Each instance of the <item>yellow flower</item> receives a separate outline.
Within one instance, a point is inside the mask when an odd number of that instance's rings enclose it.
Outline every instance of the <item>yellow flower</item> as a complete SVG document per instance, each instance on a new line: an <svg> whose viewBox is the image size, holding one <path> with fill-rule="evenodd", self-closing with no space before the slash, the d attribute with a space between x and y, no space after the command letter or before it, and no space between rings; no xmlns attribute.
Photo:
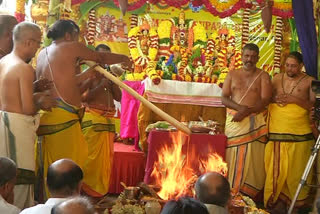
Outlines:
<svg viewBox="0 0 320 214"><path fill-rule="evenodd" d="M149 33L151 37L153 36L157 36L157 33L155 29L153 28L151 28L150 31L150 33Z"/></svg>
<svg viewBox="0 0 320 214"><path fill-rule="evenodd" d="M225 11L229 9L236 4L236 3L240 1L241 0L232 0L221 2L218 0L210 0L210 2L214 8L215 8L220 12L221 12Z"/></svg>
<svg viewBox="0 0 320 214"><path fill-rule="evenodd" d="M140 31L140 27L138 26L133 28L129 31L128 36L129 37L136 36L139 32Z"/></svg>
<svg viewBox="0 0 320 214"><path fill-rule="evenodd" d="M292 10L292 4L291 0L290 2L276 2L275 0L273 7L277 9L286 10L284 11Z"/></svg>
<svg viewBox="0 0 320 214"><path fill-rule="evenodd" d="M149 50L149 54L148 55L151 61L152 59L152 61L155 60L157 55L158 49L154 48L150 48Z"/></svg>
<svg viewBox="0 0 320 214"><path fill-rule="evenodd" d="M130 53L132 57L133 60L135 60L140 56L139 52L137 48L130 48Z"/></svg>
<svg viewBox="0 0 320 214"><path fill-rule="evenodd" d="M146 75L146 73L144 72L140 72L142 73L132 73L126 74L126 80L131 81L138 81L143 80Z"/></svg>
<svg viewBox="0 0 320 214"><path fill-rule="evenodd" d="M194 35L194 42L199 40L201 41L205 41L203 42L207 41L205 28L199 23L198 22L194 28L193 27Z"/></svg>
<svg viewBox="0 0 320 214"><path fill-rule="evenodd" d="M172 22L168 20L167 20L160 22L160 23L158 27L158 33L159 39L168 38L170 38L171 29L172 25Z"/></svg>

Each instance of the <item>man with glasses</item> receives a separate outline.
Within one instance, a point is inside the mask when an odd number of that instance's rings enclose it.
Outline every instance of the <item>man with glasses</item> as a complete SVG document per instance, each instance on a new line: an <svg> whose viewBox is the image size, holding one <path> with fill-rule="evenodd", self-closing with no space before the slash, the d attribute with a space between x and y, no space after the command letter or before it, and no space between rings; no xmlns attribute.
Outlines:
<svg viewBox="0 0 320 214"><path fill-rule="evenodd" d="M18 170L17 182L14 190L15 194L14 204L21 209L33 205L33 189L35 165L34 154L34 144L36 137L36 130L38 126L39 119L37 113L39 109L50 110L55 103L49 92L38 93L34 93L34 87L33 83L35 79L35 72L32 66L28 64L35 55L40 46L41 36L40 28L35 24L27 22L23 22L15 26L13 33L13 49L11 53L3 57L0 61L0 156L8 157L16 162Z"/></svg>

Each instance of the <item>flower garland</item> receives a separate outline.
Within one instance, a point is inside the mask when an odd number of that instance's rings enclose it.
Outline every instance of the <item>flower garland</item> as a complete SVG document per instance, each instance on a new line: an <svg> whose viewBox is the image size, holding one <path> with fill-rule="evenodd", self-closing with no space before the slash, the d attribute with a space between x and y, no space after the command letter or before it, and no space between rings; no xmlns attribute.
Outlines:
<svg viewBox="0 0 320 214"><path fill-rule="evenodd" d="M230 0L227 2L221 2L218 0L209 0L212 6L214 6L216 9L217 10L220 12L222 12L232 7L238 2L241 0Z"/></svg>
<svg viewBox="0 0 320 214"><path fill-rule="evenodd" d="M16 3L16 7L15 16L18 22L23 22L25 19L25 2L26 4L25 0L17 0Z"/></svg>
<svg viewBox="0 0 320 214"><path fill-rule="evenodd" d="M248 7L248 6L245 2L245 0L230 0L226 3L221 3L217 0L202 0L208 11L214 15L219 17L222 18L228 17L235 13L240 9L244 7Z"/></svg>
<svg viewBox="0 0 320 214"><path fill-rule="evenodd" d="M283 22L281 17L277 17L276 22L275 36L274 55L274 73L278 73L280 72L281 62L281 58L282 42Z"/></svg>
<svg viewBox="0 0 320 214"><path fill-rule="evenodd" d="M159 56L160 58L163 57L169 58L170 54L170 41L171 29L173 24L172 22L168 20L163 20L165 21L160 22L158 27L159 45Z"/></svg>
<svg viewBox="0 0 320 214"><path fill-rule="evenodd" d="M166 0L164 1L168 4L166 5L172 6L177 8L181 8L183 6L187 5L189 2L189 0Z"/></svg>
<svg viewBox="0 0 320 214"><path fill-rule="evenodd" d="M138 40L138 35L140 31L140 26L136 26L138 27L133 28L129 31L128 38L128 42L129 50L135 65L143 68L144 77L147 74L151 79L155 79L160 78L158 74L158 76L156 76L154 70L156 66L156 63L150 63L155 61L157 56L158 50L159 41L158 35L155 29L151 27L149 34L150 46L148 50L148 56L145 56L142 52L141 48L140 47L140 43L136 40ZM136 71L132 77L134 78ZM141 78L140 75L139 78Z"/></svg>

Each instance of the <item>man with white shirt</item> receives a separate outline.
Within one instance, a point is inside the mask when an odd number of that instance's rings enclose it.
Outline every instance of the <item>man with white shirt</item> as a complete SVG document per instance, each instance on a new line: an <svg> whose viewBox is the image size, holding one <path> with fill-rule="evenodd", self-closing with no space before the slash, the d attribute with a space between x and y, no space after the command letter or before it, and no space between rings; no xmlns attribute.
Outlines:
<svg viewBox="0 0 320 214"><path fill-rule="evenodd" d="M67 200L68 197L77 196L80 194L81 186L83 177L83 173L80 167L76 163L69 159L60 159L51 164L48 169L47 176L47 186L49 190L51 196L45 204L40 204L36 206L23 210L20 214L50 214L53 206Z"/></svg>
<svg viewBox="0 0 320 214"><path fill-rule="evenodd" d="M228 181L225 177L220 174L216 172L209 172L199 177L195 185L196 196L198 200L205 204L209 212L209 214L227 214L228 212L226 207L227 207L230 197L230 185Z"/></svg>
<svg viewBox="0 0 320 214"><path fill-rule="evenodd" d="M4 157L0 157L0 213L11 214L18 214L21 210L13 205L12 206L14 195L13 189L16 181L17 169L16 165L11 159Z"/></svg>

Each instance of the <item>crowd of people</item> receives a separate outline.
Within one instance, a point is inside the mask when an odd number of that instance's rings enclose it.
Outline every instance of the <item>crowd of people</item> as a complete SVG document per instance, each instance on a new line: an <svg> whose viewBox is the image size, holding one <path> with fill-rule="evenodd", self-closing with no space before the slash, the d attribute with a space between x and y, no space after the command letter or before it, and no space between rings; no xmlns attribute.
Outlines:
<svg viewBox="0 0 320 214"><path fill-rule="evenodd" d="M17 23L13 16L0 15L0 164L0 213L17 213L23 209L22 213L94 213L94 208L86 198L80 197L80 190L93 197L101 197L108 192L113 152L113 143L115 128L112 118L115 113L113 100L121 101L121 92L118 86L90 67L81 73L81 61L90 60L109 70L109 65L120 63L131 66L128 56L112 53L107 46L101 45L94 51L79 42L79 27L72 20L59 20L50 27L46 36L53 41L50 45L42 49L38 55L35 70L29 63L36 54L41 45L42 35L40 28L36 24L28 22ZM244 46L242 53L243 68L229 72L223 86L222 101L227 109L225 133L228 138L226 157L228 168L228 179L214 172L201 175L195 186L197 199L185 198L168 202L161 213L227 213L227 206L230 199L230 188L249 196L256 200L262 192L265 207L276 214L285 212L293 197L311 152L317 132L309 113L315 101L315 95L310 88L313 78L302 72L303 58L299 52L291 52L285 62L285 72L278 74L271 79L268 73L256 67L259 59L259 46L250 43ZM45 186L44 198L49 198L45 204L34 206L34 185L36 176ZM305 205L310 191L308 187L304 186L298 198L297 207Z"/></svg>

